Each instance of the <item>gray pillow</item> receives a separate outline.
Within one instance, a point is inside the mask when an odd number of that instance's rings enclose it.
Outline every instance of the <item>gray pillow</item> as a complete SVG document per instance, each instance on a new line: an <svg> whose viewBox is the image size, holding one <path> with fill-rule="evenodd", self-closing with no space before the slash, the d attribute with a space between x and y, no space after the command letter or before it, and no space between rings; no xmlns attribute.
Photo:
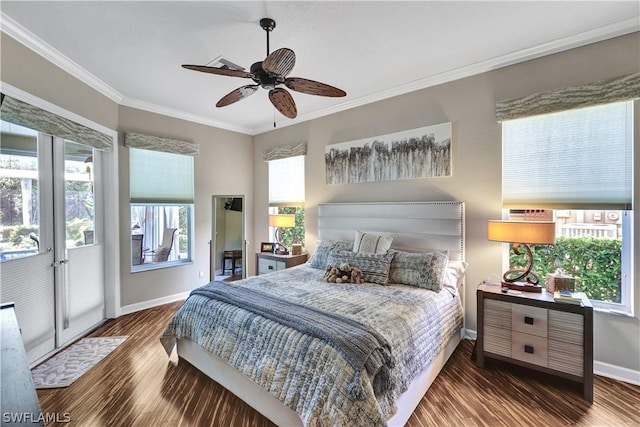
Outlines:
<svg viewBox="0 0 640 427"><path fill-rule="evenodd" d="M328 260L328 264L338 268L341 264L346 263L352 267L356 267L362 271L365 282L370 283L375 283L385 285L388 283L389 275L389 271L393 254L374 254L358 253L350 251L335 251L330 253Z"/></svg>
<svg viewBox="0 0 640 427"><path fill-rule="evenodd" d="M443 286L448 259L448 250L419 253L413 253L391 250L390 253L394 254L389 273L389 283L403 284L428 289L439 292Z"/></svg>
<svg viewBox="0 0 640 427"><path fill-rule="evenodd" d="M328 256L332 251L343 250L351 251L353 247L353 242L335 241L327 239L321 239L318 243L310 261L308 266L318 269L325 269L328 263Z"/></svg>

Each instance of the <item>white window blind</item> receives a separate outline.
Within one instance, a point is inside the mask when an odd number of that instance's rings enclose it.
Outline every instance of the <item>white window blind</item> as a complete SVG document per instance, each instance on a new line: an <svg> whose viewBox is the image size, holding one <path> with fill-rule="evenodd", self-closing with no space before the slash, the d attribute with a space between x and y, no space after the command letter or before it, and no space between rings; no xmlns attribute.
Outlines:
<svg viewBox="0 0 640 427"><path fill-rule="evenodd" d="M305 192L304 162L305 156L295 156L274 160L268 161L269 175L269 205L281 207L288 206L304 206Z"/></svg>
<svg viewBox="0 0 640 427"><path fill-rule="evenodd" d="M631 209L632 191L633 101L628 101L578 109L514 120L504 121L502 125L503 137L503 208L603 209Z"/></svg>
<svg viewBox="0 0 640 427"><path fill-rule="evenodd" d="M193 156L142 149L130 148L130 203L174 203L189 204L194 202L194 165Z"/></svg>

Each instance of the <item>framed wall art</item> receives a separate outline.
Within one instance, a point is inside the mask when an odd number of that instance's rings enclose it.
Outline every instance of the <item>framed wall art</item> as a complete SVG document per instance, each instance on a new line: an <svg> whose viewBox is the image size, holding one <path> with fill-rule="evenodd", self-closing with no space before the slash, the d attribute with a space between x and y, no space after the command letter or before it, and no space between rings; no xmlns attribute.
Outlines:
<svg viewBox="0 0 640 427"><path fill-rule="evenodd" d="M451 146L452 124L449 122L436 125L326 146L325 150L326 184L358 183L451 176Z"/></svg>

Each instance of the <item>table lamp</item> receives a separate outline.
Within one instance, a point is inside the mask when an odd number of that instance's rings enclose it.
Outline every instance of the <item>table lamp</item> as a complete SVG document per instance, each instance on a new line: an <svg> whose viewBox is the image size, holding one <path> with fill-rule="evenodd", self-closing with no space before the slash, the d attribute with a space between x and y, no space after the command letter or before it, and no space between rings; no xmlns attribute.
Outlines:
<svg viewBox="0 0 640 427"><path fill-rule="evenodd" d="M286 255L290 253L282 243L281 238L282 228L293 228L295 225L295 214L269 214L269 226L275 227L274 237L276 242L276 245L273 252Z"/></svg>
<svg viewBox="0 0 640 427"><path fill-rule="evenodd" d="M535 272L531 271L533 260L530 244L553 244L555 241L555 223L546 221L488 221L487 236L488 240L513 244L514 253L521 255L517 247L521 245L526 249L528 259L526 268L516 268L507 270L503 276L503 286L513 289L529 292L541 292L542 286L539 285L540 278Z"/></svg>

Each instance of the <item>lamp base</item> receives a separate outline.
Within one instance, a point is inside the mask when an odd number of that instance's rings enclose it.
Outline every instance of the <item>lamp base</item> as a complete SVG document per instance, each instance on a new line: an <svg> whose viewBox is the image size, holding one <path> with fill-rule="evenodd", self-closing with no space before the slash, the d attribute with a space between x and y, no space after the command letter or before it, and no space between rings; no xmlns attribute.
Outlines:
<svg viewBox="0 0 640 427"><path fill-rule="evenodd" d="M542 286L526 282L508 282L502 281L502 285L511 289L525 292L542 293Z"/></svg>
<svg viewBox="0 0 640 427"><path fill-rule="evenodd" d="M287 248L283 245L279 243L276 243L274 247L274 254L281 255L289 255L289 252Z"/></svg>

